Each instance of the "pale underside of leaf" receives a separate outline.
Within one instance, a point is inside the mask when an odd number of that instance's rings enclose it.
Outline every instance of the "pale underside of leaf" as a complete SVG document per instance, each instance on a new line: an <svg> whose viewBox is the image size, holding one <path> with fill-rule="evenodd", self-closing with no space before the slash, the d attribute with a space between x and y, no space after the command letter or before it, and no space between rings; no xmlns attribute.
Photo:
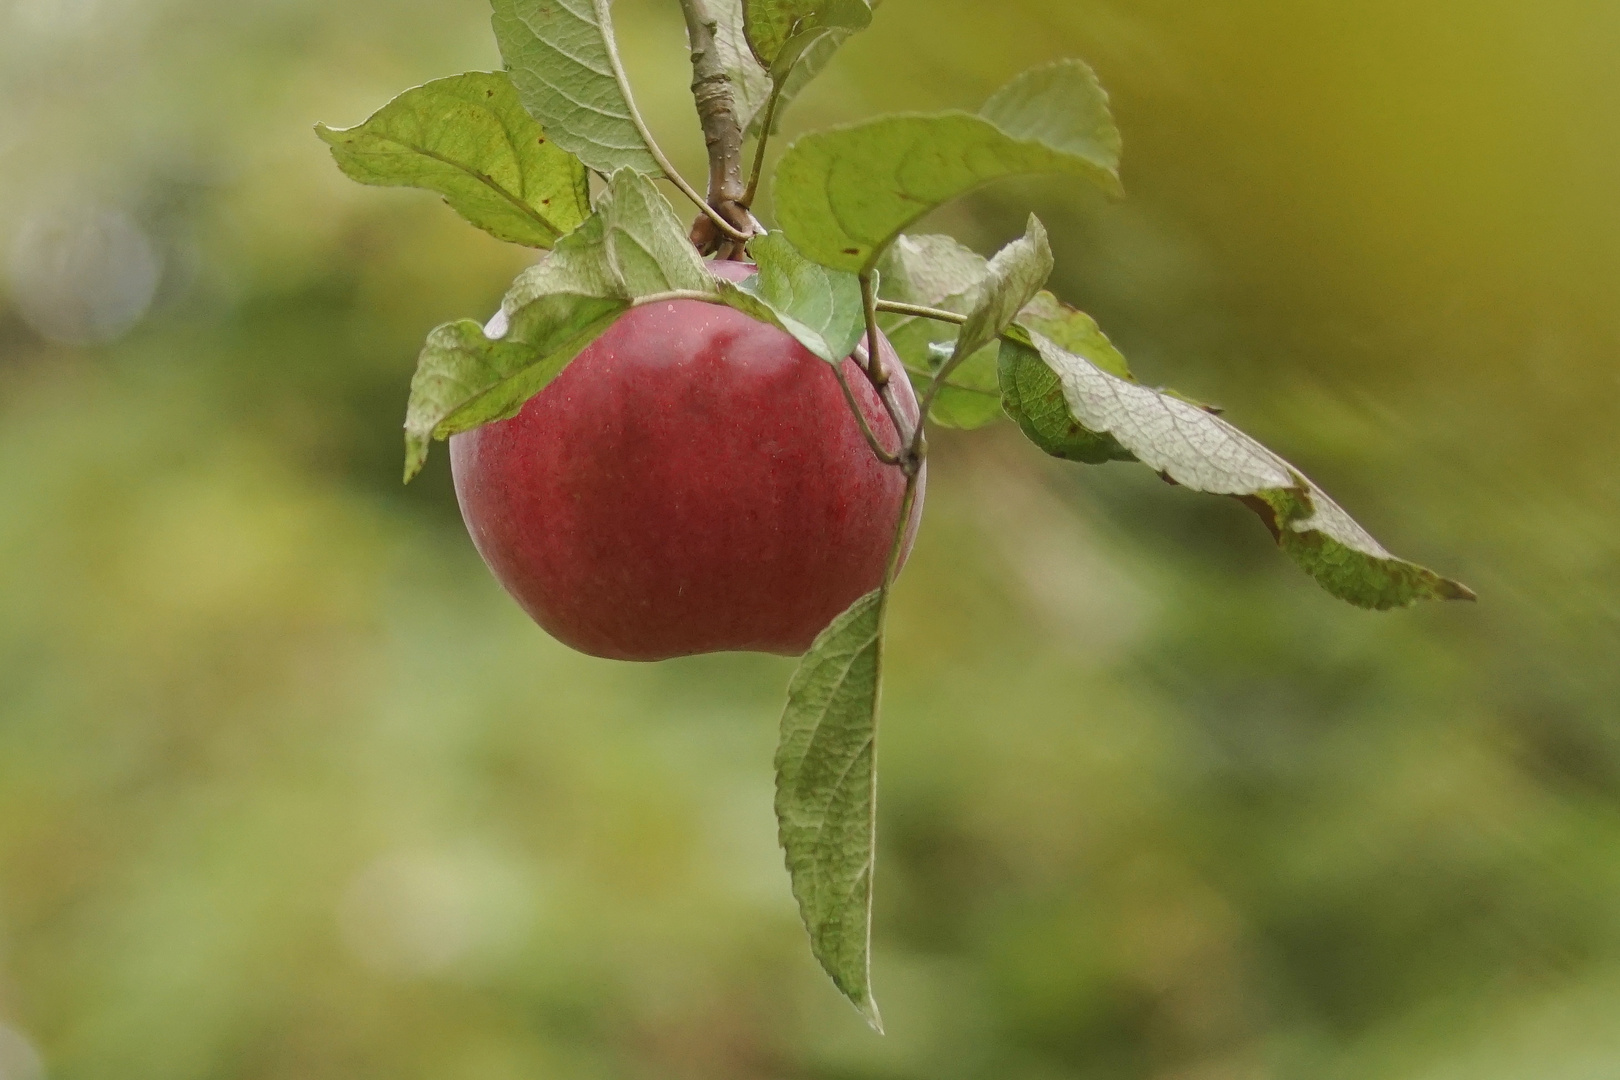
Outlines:
<svg viewBox="0 0 1620 1080"><path fill-rule="evenodd" d="M1009 410L1026 421L1030 407L1046 410L1036 426L1066 423L1072 438L1094 440L1097 460L1139 460L1168 479L1194 490L1234 496L1261 512L1286 552L1329 592L1359 606L1382 609L1410 604L1421 599L1472 599L1470 590L1423 567L1394 557L1300 471L1225 420L1194 404L1113 375L1078 354L1062 348L1036 331L1027 333L1036 359L1056 377L1066 417L1051 417L1052 396L1029 385L1029 347L1014 339L1004 339L1002 371Z"/></svg>
<svg viewBox="0 0 1620 1080"><path fill-rule="evenodd" d="M605 225L607 257L625 295L636 298L673 290L712 291L715 283L667 199L660 193L649 178L629 169L621 169L612 176L608 189L598 201Z"/></svg>
<svg viewBox="0 0 1620 1080"><path fill-rule="evenodd" d="M991 345L1044 285L1053 267L1053 259L1045 229L1032 213L1028 220L1025 235L1002 248L988 263L985 274L973 288L973 298L957 337L949 363L955 363Z"/></svg>
<svg viewBox="0 0 1620 1080"><path fill-rule="evenodd" d="M870 986L870 942L876 806L875 735L881 661L881 634L885 594L881 589L860 598L819 635L792 678L776 758L779 836L795 895L816 957L838 988L878 1031L882 1026Z"/></svg>
<svg viewBox="0 0 1620 1080"><path fill-rule="evenodd" d="M927 306L938 306L948 297L968 294L983 278L988 268L988 260L951 237L937 234L901 235L885 253L878 265L883 298L906 303Z"/></svg>
<svg viewBox="0 0 1620 1080"><path fill-rule="evenodd" d="M1026 436L1046 453L1067 460L1089 464L1135 460L1111 435L1089 430L1077 422L1070 413L1058 373L1046 364L1034 349L1003 337L998 354L998 380L1004 410L1019 426Z"/></svg>
<svg viewBox="0 0 1620 1080"><path fill-rule="evenodd" d="M983 257L947 235L900 236L885 254L878 267L884 299L942 309L966 316L980 301L991 264ZM929 420L948 428L973 429L993 422L1004 415L997 371L997 345L990 341L951 370L930 408ZM880 315L880 325L904 364L917 394L924 394L946 359L955 352L959 325L920 316L886 313Z"/></svg>
<svg viewBox="0 0 1620 1080"><path fill-rule="evenodd" d="M1129 381L1136 381L1125 358L1111 342L1089 315L1061 301L1051 291L1041 290L1019 312L1017 323L1041 334L1061 348L1085 357L1087 361L1106 372Z"/></svg>
<svg viewBox="0 0 1620 1080"><path fill-rule="evenodd" d="M588 167L606 176L624 167L655 177L663 174L637 119L614 41L608 0L493 0L492 23L501 54L525 106L558 145L575 154Z"/></svg>
<svg viewBox="0 0 1620 1080"><path fill-rule="evenodd" d="M360 125L339 131L317 124L317 133L329 146L342 172L361 183L389 186L414 186L438 192L464 219L503 240L535 247L549 247L557 238L576 227L590 211L584 168L578 159L552 142L524 109L508 76L501 72L472 72L433 81L403 92Z"/></svg>

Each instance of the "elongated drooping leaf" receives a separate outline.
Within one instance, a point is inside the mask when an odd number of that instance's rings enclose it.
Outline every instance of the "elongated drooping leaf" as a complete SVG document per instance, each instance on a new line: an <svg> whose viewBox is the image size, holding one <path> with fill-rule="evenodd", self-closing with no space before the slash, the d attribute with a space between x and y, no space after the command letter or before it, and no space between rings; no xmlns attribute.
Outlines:
<svg viewBox="0 0 1620 1080"><path fill-rule="evenodd" d="M1016 383L1009 389L1008 409L1023 411L1029 402L1047 400L1016 382L1027 377L1030 354L1056 377L1070 426L1099 439L1111 439L1124 456L1136 458L1171 480L1195 490L1235 496L1263 513L1286 552L1333 595L1364 608L1384 609L1407 605L1422 599L1473 599L1470 590L1425 568L1394 557L1298 470L1226 421L1196 405L1118 377L1037 333L1027 333L1028 346L1014 333L1004 340L1002 374Z"/></svg>
<svg viewBox="0 0 1620 1080"><path fill-rule="evenodd" d="M1002 407L1029 439L1049 455L1090 465L1135 459L1112 435L1088 430L1071 415L1058 374L1044 362L1034 349L1003 337L999 347L998 376Z"/></svg>
<svg viewBox="0 0 1620 1080"><path fill-rule="evenodd" d="M774 184L775 205L783 230L805 255L836 269L860 272L874 265L897 235L909 224L937 206L990 181L1013 174L1055 172L1081 177L1117 192L1118 134L1108 114L1106 98L1088 67L1076 61L1063 61L1022 75L990 99L994 118L960 112L923 116L891 116L808 135L795 142L779 163ZM1059 123L1040 119L1047 109L1084 119Z"/></svg>
<svg viewBox="0 0 1620 1080"><path fill-rule="evenodd" d="M735 286L769 307L775 318L765 318L784 328L818 357L837 364L850 355L864 331L864 312L859 281L855 275L833 271L804 258L780 232L753 238L748 248L759 272ZM764 316L748 309L757 319Z"/></svg>
<svg viewBox="0 0 1620 1080"><path fill-rule="evenodd" d="M556 245L546 257L517 277L503 301L501 313L487 332L469 319L439 327L428 336L413 379L406 423L406 481L423 466L430 441L513 415L637 299L673 291L714 292L714 282L688 241L672 208L647 177L625 168L614 174L594 214Z"/></svg>
<svg viewBox="0 0 1620 1080"><path fill-rule="evenodd" d="M319 123L315 129L346 176L365 184L420 187L437 192L466 220L503 240L545 249L580 224L590 212L585 170L578 159L549 140L538 123L524 109L506 73L471 72L438 80L407 90L355 128L336 130Z"/></svg>
<svg viewBox="0 0 1620 1080"><path fill-rule="evenodd" d="M588 167L607 176L624 167L651 176L663 175L637 119L614 40L608 0L492 0L494 33L503 58L525 106L558 145L575 154Z"/></svg>
<svg viewBox="0 0 1620 1080"><path fill-rule="evenodd" d="M745 133L765 107L771 91L771 81L766 69L755 57L746 36L744 8L744 0L707 0L708 8L716 23L713 38L722 65L730 81L736 118Z"/></svg>
<svg viewBox="0 0 1620 1080"><path fill-rule="evenodd" d="M791 680L776 759L778 831L795 895L817 959L837 986L877 1030L882 1026L870 986L870 937L875 828L875 741L884 595L880 589L860 598L819 635Z"/></svg>

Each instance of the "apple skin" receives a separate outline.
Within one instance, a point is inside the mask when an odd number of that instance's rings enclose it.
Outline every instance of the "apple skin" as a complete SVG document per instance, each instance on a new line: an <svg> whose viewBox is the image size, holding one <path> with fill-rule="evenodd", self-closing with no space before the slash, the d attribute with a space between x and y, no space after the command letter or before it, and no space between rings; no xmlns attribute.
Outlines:
<svg viewBox="0 0 1620 1080"><path fill-rule="evenodd" d="M834 617L882 582L905 493L901 469L880 463L864 440L830 366L782 331L722 305L674 300L627 311L513 417L452 436L449 448L458 502L473 542L498 581L547 632L580 652L613 659L649 661L707 652L739 650L799 655ZM880 401L853 359L841 365L868 424L890 451L900 440ZM880 339L880 355L903 413L915 424L918 404L896 354ZM921 474L901 553L908 553L922 509L925 474ZM748 263L713 262L713 274L739 281L754 270Z"/></svg>

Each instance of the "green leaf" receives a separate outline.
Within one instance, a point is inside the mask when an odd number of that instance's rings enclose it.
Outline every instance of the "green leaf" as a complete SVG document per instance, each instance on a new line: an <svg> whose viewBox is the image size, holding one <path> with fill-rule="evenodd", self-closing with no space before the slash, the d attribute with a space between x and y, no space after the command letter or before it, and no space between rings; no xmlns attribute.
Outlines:
<svg viewBox="0 0 1620 1080"><path fill-rule="evenodd" d="M609 187L599 199L599 209L604 220L607 252L614 273L627 295L637 298L674 290L714 292L715 284L703 261L690 242L685 229L669 203L649 178L627 168L613 174Z"/></svg>
<svg viewBox="0 0 1620 1080"><path fill-rule="evenodd" d="M947 235L900 236L878 263L880 294L883 299L946 310L965 315L973 305L976 287L987 272L988 260ZM902 361L918 395L924 393L944 359L951 354L959 325L914 315L879 312L879 325ZM993 421L1002 412L992 351L988 373L977 356L960 365L936 397L929 419L950 427L973 428Z"/></svg>
<svg viewBox="0 0 1620 1080"><path fill-rule="evenodd" d="M1082 177L1117 193L1118 135L1109 116L1106 98L1088 67L1076 61L1063 61L1021 76L991 98L992 116L961 113L891 116L804 136L792 145L779 163L774 183L775 206L782 229L805 255L834 269L861 272L875 265L891 242L910 223L941 204L993 180L1017 174L1054 172ZM1038 121L1046 109L1079 119Z"/></svg>
<svg viewBox="0 0 1620 1080"><path fill-rule="evenodd" d="M1059 458L1089 464L1135 460L1111 435L1090 431L1074 420L1069 411L1058 374L1044 362L1032 346L1004 337L999 346L998 373L1002 409L1016 422L1027 437L1046 453Z"/></svg>
<svg viewBox="0 0 1620 1080"><path fill-rule="evenodd" d="M1196 405L1108 373L1082 355L1067 351L1037 332L1027 334L1028 346L1014 333L1004 339L1002 373L1009 379L1027 378L1029 361L1042 364L1055 376L1070 425L1096 437L1111 437L1119 448L1172 481L1195 490L1235 496L1263 514L1285 551L1329 592L1358 606L1381 609L1407 605L1422 599L1472 599L1470 590L1425 568L1394 557L1298 470L1226 421ZM1027 386L1004 386L1027 417L1030 402L1038 407L1050 401Z"/></svg>
<svg viewBox="0 0 1620 1080"><path fill-rule="evenodd" d="M985 426L1000 418L1003 414L996 359L998 350L990 345L974 354L949 374L929 410L929 420L946 427L969 430ZM907 372L919 397L926 392L935 372L949 354L949 345L942 345L943 351L921 371L908 367Z"/></svg>
<svg viewBox="0 0 1620 1080"><path fill-rule="evenodd" d="M503 303L502 314L507 325L504 335L491 338L471 319L440 326L429 334L412 380L405 426L406 456L405 481L412 479L425 462L430 441L515 415L527 400L546 386L573 358L630 306L630 298L612 271L607 254L602 216L593 214L578 230L561 239L546 258L520 276Z"/></svg>
<svg viewBox="0 0 1620 1080"><path fill-rule="evenodd" d="M876 3L869 4L864 0L744 0L745 19L751 20L749 43L769 71L770 82L777 99L771 133L778 129L788 103L830 63L831 59L849 36L869 26ZM744 127L750 135L760 135L767 110L762 110Z"/></svg>
<svg viewBox="0 0 1620 1080"><path fill-rule="evenodd" d="M871 21L872 7L864 0L744 0L743 8L747 41L759 63L779 79L816 37L829 32L852 32L867 28Z"/></svg>
<svg viewBox="0 0 1620 1080"><path fill-rule="evenodd" d="M506 73L473 72L436 80L406 91L356 127L335 130L318 123L315 131L329 146L340 169L353 180L372 185L421 187L438 193L466 220L502 240L546 249L591 213L585 171L579 160L549 140L540 126L525 111Z"/></svg>
<svg viewBox="0 0 1620 1080"><path fill-rule="evenodd" d="M819 0L744 0L743 5L747 41L758 62L767 69L771 67L782 46L793 34L796 24L813 14L819 5Z"/></svg>
<svg viewBox="0 0 1620 1080"><path fill-rule="evenodd" d="M995 337L1039 286L1051 269L1051 254L1041 225L1031 216L1028 236L1009 245L990 262L946 236L900 237L880 263L886 298L953 311L970 317L963 326L917 316L886 314L879 319L906 368L918 393L923 395L942 367L965 348L969 354L954 363L930 408L929 419L943 426L968 429L984 426L1002 416Z"/></svg>
<svg viewBox="0 0 1620 1080"><path fill-rule="evenodd" d="M557 244L545 258L519 275L503 300L501 313L486 332L468 319L438 327L428 336L412 384L406 422L406 481L422 468L430 441L513 415L636 300L670 291L715 292L714 280L688 242L672 208L649 179L627 168L614 174L595 214Z"/></svg>
<svg viewBox="0 0 1620 1080"><path fill-rule="evenodd" d="M870 938L875 822L875 739L885 593L881 588L860 598L819 635L791 680L776 759L779 835L795 895L815 956L838 988L879 1032L882 1024L870 988Z"/></svg>
<svg viewBox="0 0 1620 1080"><path fill-rule="evenodd" d="M709 10L715 21L713 40L723 67L730 81L735 112L740 127L746 132L765 108L772 90L772 81L765 68L755 57L746 36L744 6L744 0L708 0Z"/></svg>
<svg viewBox="0 0 1620 1080"><path fill-rule="evenodd" d="M1092 69L1082 61L1064 60L1026 71L994 93L980 109L980 115L1014 138L1054 147L1096 164L1107 174L1099 179L1107 189L1118 190L1117 168L1122 147L1120 135L1110 113L1108 97Z"/></svg>
<svg viewBox="0 0 1620 1080"><path fill-rule="evenodd" d="M720 283L722 296L745 313L782 327L819 358L837 364L850 355L864 332L864 312L859 281L854 275L837 272L807 260L779 232L755 237L748 246L759 272L734 286L727 282ZM767 311L758 310L762 303Z"/></svg>
<svg viewBox="0 0 1620 1080"><path fill-rule="evenodd" d="M846 32L830 32L816 35L798 55L796 60L773 84L773 92L778 98L769 133L773 135L779 131L788 106L830 63L850 34ZM759 137L766 133L762 130L769 110L763 108L750 122L746 130L748 136Z"/></svg>
<svg viewBox="0 0 1620 1080"><path fill-rule="evenodd" d="M1442 577L1426 568L1394 557L1307 477L1295 472L1295 488L1261 492L1258 496L1270 513L1258 510L1287 554L1329 593L1356 606L1378 610L1407 606L1421 599L1475 600L1475 594L1463 584Z"/></svg>
<svg viewBox="0 0 1620 1080"><path fill-rule="evenodd" d="M492 0L494 33L503 58L524 105L558 145L575 154L588 167L607 176L624 167L655 177L663 174L635 110L613 36L608 0Z"/></svg>

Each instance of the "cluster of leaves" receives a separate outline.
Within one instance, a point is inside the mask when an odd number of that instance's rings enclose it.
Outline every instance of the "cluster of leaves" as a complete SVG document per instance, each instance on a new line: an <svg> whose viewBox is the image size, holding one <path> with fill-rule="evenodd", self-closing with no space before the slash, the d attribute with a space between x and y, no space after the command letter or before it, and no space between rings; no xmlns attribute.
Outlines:
<svg viewBox="0 0 1620 1080"><path fill-rule="evenodd" d="M654 179L663 178L703 205L656 145L634 104L614 41L608 0L493 0L493 26L506 70L460 74L408 90L356 128L317 128L344 173L361 182L432 189L469 222L502 239L550 251L515 280L488 326L462 319L430 332L412 382L406 421L406 480L420 470L433 440L513 415L622 313L636 305L678 298L725 304L777 326L833 366L850 354L867 331L869 295L934 424L973 429L1007 416L1046 453L1077 462L1139 461L1180 486L1239 499L1259 512L1285 552L1332 594L1363 607L1386 609L1428 598L1467 598L1465 587L1391 555L1299 471L1196 401L1140 384L1092 319L1043 290L1053 259L1040 222L988 260L946 236L903 234L921 215L986 183L1017 174L1057 172L1117 193L1120 140L1103 90L1087 65L1069 59L1023 73L994 94L979 111L887 116L800 137L781 157L772 184L779 231L755 235L747 246L758 272L738 285L713 278ZM819 636L791 683L777 761L780 832L793 885L816 955L841 991L877 1026L869 979L869 932L874 841L875 731L887 583L852 606ZM742 129L764 145L792 98L873 15L867 0L682 0L706 22Z"/></svg>

